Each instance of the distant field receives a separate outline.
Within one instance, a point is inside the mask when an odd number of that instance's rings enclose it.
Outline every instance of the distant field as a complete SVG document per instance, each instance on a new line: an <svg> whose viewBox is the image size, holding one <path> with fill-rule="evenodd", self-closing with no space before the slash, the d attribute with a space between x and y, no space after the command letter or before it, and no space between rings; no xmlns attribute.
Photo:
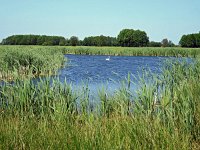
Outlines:
<svg viewBox="0 0 200 150"><path fill-rule="evenodd" d="M191 48L171 47L165 47L167 48L159 47L102 47L82 46L0 46L0 51L6 49L36 49L45 50L49 49L54 50L60 50L64 53L62 54L74 54L93 55L117 55L122 56L120 55L131 56L180 56L184 57L187 56L194 57L198 55L200 55L200 48Z"/></svg>
<svg viewBox="0 0 200 150"><path fill-rule="evenodd" d="M122 56L120 55L133 56L183 56L181 57L189 56L194 57L198 55L200 55L200 48L190 48L172 47L165 47L167 48L159 47L91 47L79 46L75 47L69 46L67 47L63 47L64 53L67 54L77 54L96 55L117 55Z"/></svg>

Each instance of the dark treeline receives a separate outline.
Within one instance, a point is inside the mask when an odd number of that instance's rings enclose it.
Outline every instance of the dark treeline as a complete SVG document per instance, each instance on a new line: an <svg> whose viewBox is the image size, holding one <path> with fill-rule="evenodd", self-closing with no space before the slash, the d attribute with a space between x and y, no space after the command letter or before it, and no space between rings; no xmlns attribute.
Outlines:
<svg viewBox="0 0 200 150"><path fill-rule="evenodd" d="M83 42L82 40L82 45L87 46L118 46L118 42L116 38L114 37L105 36L101 35L102 36L92 36L84 38Z"/></svg>
<svg viewBox="0 0 200 150"><path fill-rule="evenodd" d="M5 39L3 39L1 44L4 45L37 45L52 46L56 45L65 46L79 46L77 45L86 46L118 46L118 43L116 38L115 37L103 36L104 35L98 36L92 36L84 38L84 40L82 41L77 38L79 37L73 36L69 39L65 39L64 37L60 36L55 36L37 35L12 35L14 36L10 36Z"/></svg>
<svg viewBox="0 0 200 150"><path fill-rule="evenodd" d="M179 43L182 47L187 47L196 48L200 47L200 32L198 33L191 34L185 35L183 35Z"/></svg>
<svg viewBox="0 0 200 150"><path fill-rule="evenodd" d="M145 31L129 29L125 29L121 30L117 37L103 36L105 35L96 36L92 36L86 37L82 40L79 40L77 36L73 36L68 39L65 38L61 36L56 36L36 35L13 35L6 38L2 40L1 44L4 45L36 45L53 46L57 45L64 46L112 46L133 47L170 47L175 46L170 40L166 39L164 39L160 42L150 41L149 43L149 38L146 33Z"/></svg>
<svg viewBox="0 0 200 150"><path fill-rule="evenodd" d="M161 42L159 42L151 41L150 43L149 41L148 47L161 47L162 46Z"/></svg>
<svg viewBox="0 0 200 150"><path fill-rule="evenodd" d="M66 41L64 37L58 36L54 36L38 35L12 35L14 36L10 36L3 40L2 43L4 45L47 45L51 46L56 45L65 45L65 43Z"/></svg>

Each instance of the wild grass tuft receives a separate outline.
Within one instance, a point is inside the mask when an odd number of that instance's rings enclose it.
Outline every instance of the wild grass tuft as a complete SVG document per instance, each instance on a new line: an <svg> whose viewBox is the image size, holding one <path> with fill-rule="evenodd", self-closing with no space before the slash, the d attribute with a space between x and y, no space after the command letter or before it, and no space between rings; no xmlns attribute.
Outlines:
<svg viewBox="0 0 200 150"><path fill-rule="evenodd" d="M64 57L61 50L57 50L56 48L52 47L47 47L27 46L1 46L0 49L0 67L1 65L0 72L0 80L3 79L12 80L19 76L27 77L28 76L46 75L51 74L55 74L60 67L64 64Z"/></svg>

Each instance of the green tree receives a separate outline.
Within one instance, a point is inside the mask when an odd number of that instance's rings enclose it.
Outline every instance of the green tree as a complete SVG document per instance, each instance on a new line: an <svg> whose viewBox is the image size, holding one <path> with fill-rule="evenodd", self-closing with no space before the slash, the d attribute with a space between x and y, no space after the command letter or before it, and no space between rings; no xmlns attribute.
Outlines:
<svg viewBox="0 0 200 150"><path fill-rule="evenodd" d="M138 47L147 46L149 42L149 38L148 38L146 33L144 31L129 29L125 29L121 30L117 38L118 42L120 46L129 47Z"/></svg>
<svg viewBox="0 0 200 150"><path fill-rule="evenodd" d="M199 33L195 35L196 43L196 47L200 47L200 31Z"/></svg>
<svg viewBox="0 0 200 150"><path fill-rule="evenodd" d="M172 41L167 39L168 38L163 39L161 42L161 46L164 47L174 47L175 45Z"/></svg>
<svg viewBox="0 0 200 150"><path fill-rule="evenodd" d="M51 36L41 35L43 36L39 35L12 35L14 36L10 36L5 39L4 42L1 42L5 45L59 45L59 44L61 40L65 40L65 38L60 36Z"/></svg>
<svg viewBox="0 0 200 150"><path fill-rule="evenodd" d="M179 43L182 47L192 47L193 48L198 47L198 34L189 34L187 35L183 35L180 40Z"/></svg>
<svg viewBox="0 0 200 150"><path fill-rule="evenodd" d="M102 35L100 36L95 36L85 37L82 43L82 45L87 46L116 46L117 44L117 39L115 37L111 37Z"/></svg>
<svg viewBox="0 0 200 150"><path fill-rule="evenodd" d="M183 35L180 40L179 43L182 47L188 47L195 48L200 47L200 33L195 33L193 34Z"/></svg>
<svg viewBox="0 0 200 150"><path fill-rule="evenodd" d="M66 40L65 39L61 39L59 42L59 46L65 46L66 44Z"/></svg>
<svg viewBox="0 0 200 150"><path fill-rule="evenodd" d="M70 39L70 45L75 46L77 46L79 41L78 37L74 36L73 35Z"/></svg>
<svg viewBox="0 0 200 150"><path fill-rule="evenodd" d="M168 47L169 42L167 38L166 38L162 40L161 43L162 47Z"/></svg>
<svg viewBox="0 0 200 150"><path fill-rule="evenodd" d="M149 42L149 45L147 46L152 47L161 47L161 42L158 42L153 41Z"/></svg>

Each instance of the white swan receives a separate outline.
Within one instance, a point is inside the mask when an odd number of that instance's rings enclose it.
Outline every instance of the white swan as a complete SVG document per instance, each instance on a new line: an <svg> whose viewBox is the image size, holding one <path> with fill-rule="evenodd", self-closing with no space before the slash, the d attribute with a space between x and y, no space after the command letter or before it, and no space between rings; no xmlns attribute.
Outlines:
<svg viewBox="0 0 200 150"><path fill-rule="evenodd" d="M106 59L106 61L110 61L110 57L109 55Z"/></svg>

